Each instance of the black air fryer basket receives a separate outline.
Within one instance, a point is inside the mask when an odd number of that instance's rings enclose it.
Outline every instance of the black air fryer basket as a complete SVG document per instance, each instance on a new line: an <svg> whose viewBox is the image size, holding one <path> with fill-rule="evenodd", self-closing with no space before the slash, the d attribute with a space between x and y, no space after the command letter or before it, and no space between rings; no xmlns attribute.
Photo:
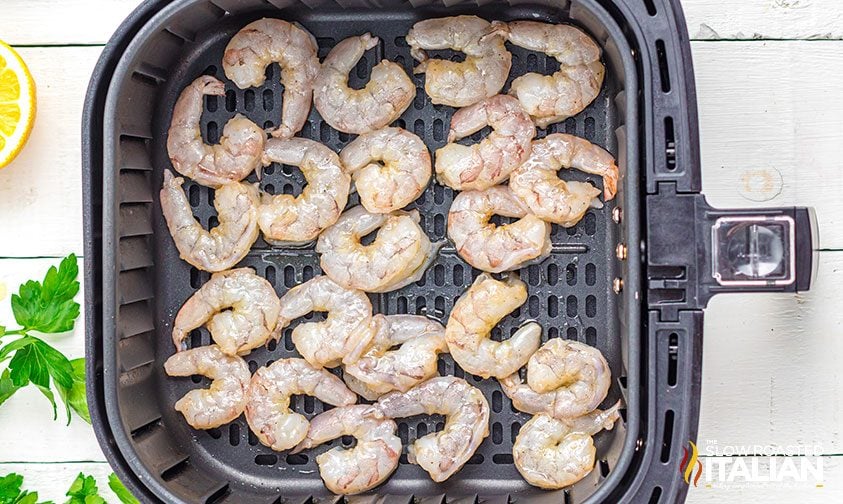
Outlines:
<svg viewBox="0 0 843 504"><path fill-rule="evenodd" d="M511 449L516 433L529 416L514 410L496 382L467 375L446 355L440 359L440 373L462 376L483 391L493 408L490 435L463 469L444 484L434 484L420 467L403 462L385 485L348 501L421 502L673 502L684 499L687 486L678 472L683 446L696 438L700 392L703 307L716 292L807 290L812 277L815 230L809 209L791 208L745 211L711 209L701 195L698 129L690 46L677 0L570 0L446 2L427 0L150 0L130 15L107 45L91 80L84 113L83 132L88 397L93 423L102 448L118 475L143 502L252 503L333 502L319 477L313 454L277 453L259 444L242 418L217 430L194 431L172 407L176 399L203 380L166 378L162 363L172 354L171 321L180 306L209 276L180 260L162 218L157 196L167 166L166 131L177 94L200 73L223 77L219 64L225 44L240 27L262 16L300 22L317 37L321 58L339 39L369 31L383 40L351 73L351 86L366 82L371 67L384 57L411 69L413 62L403 35L419 19L467 13L494 20L535 19L583 27L602 47L608 75L599 97L582 114L538 133L569 132L601 145L617 157L622 174L617 198L601 209L591 209L575 228L554 228L552 257L520 271L530 293L527 303L500 323L492 338L508 337L526 318L541 322L546 337L576 339L598 347L612 366L613 384L603 407L622 399L622 416L613 429L595 436L598 464L586 478L564 491L549 492L530 487L513 467ZM423 314L445 321L455 299L478 274L446 246L423 279L403 289L371 297L377 312ZM238 111L266 128L278 124L282 93L277 66L271 66L265 87L243 91L228 83L226 97L208 99L201 124L206 140L216 142L223 124ZM242 265L253 267L281 293L319 273L319 260L313 249L276 249L259 240ZM428 105L421 76L416 76L418 96L396 123L422 137L432 151L444 145L452 108ZM433 183L414 205L422 216L422 226L432 239L442 239L453 191ZM298 171L275 165L267 168L260 187L271 192L297 192L305 182ZM314 109L301 134L339 150L351 138L328 127ZM205 225L214 222L213 191L190 182L184 184L196 217ZM553 60L513 47L513 76L529 71L552 73ZM272 360L295 355L287 329L281 341L247 356L252 371ZM442 426L442 417L417 417L398 422L404 445ZM318 399L296 397L293 408L311 417L324 409ZM205 329L192 333L193 347L211 342ZM601 183L593 177L567 171L565 176ZM344 444L338 439L314 453Z"/></svg>

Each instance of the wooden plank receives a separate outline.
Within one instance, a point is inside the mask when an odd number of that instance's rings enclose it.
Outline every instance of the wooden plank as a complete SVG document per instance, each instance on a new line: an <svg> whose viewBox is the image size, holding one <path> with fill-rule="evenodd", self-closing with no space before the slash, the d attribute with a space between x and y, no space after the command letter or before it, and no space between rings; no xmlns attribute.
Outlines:
<svg viewBox="0 0 843 504"><path fill-rule="evenodd" d="M28 387L19 391L0 407L0 462L103 461L103 457L90 426L75 415L70 426L65 426L64 408L59 405L59 418L53 421L50 403L33 387ZM48 268L58 263L58 259L0 259L0 324L16 328L9 300L12 293L16 293L20 284L30 279L42 279ZM43 339L70 358L84 357L84 323L82 314L72 332L54 335L43 335ZM82 296L81 291L76 300L81 303ZM80 280L82 275L82 264L80 260Z"/></svg>
<svg viewBox="0 0 843 504"><path fill-rule="evenodd" d="M12 45L54 45L77 44L105 44L119 25L140 2L139 0L66 0L59 2L52 0L3 0L3 15L0 19L0 39Z"/></svg>
<svg viewBox="0 0 843 504"><path fill-rule="evenodd" d="M37 114L31 137L21 153L10 165L0 171L0 257L21 256L61 256L73 251L81 255L82 247L81 170L80 137L82 106L89 78L101 50L99 47L73 47L69 48L24 48L20 50L35 78L37 89Z"/></svg>
<svg viewBox="0 0 843 504"><path fill-rule="evenodd" d="M770 42L694 43L693 48L699 104L703 172L703 189L712 204L725 208L807 205L816 207L819 224L821 248L843 248L843 201L840 197L840 160L843 156L843 94L836 91L833 83L843 80L843 42L802 42L774 41Z"/></svg>
<svg viewBox="0 0 843 504"><path fill-rule="evenodd" d="M113 471L107 462L84 462L82 463L52 463L48 464L0 463L0 476L10 473L17 473L24 477L23 489L38 492L40 502L50 500L54 502L63 502L67 500L66 493L72 483L80 472L93 476L96 480L100 495L109 503L116 503L120 502L117 497L108 486L108 477Z"/></svg>
<svg viewBox="0 0 843 504"><path fill-rule="evenodd" d="M681 0L691 38L701 40L737 39L843 39L843 4L838 0L740 0L726 4L721 0Z"/></svg>

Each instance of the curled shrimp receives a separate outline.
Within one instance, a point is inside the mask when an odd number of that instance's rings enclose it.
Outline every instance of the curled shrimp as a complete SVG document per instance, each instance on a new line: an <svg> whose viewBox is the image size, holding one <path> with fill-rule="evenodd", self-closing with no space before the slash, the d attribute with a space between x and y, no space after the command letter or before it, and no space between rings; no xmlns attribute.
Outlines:
<svg viewBox="0 0 843 504"><path fill-rule="evenodd" d="M208 389L195 389L188 392L175 403L175 409L182 413L189 425L197 429L211 429L233 421L243 412L246 404L246 390L251 376L248 366L242 358L224 354L217 345L209 345L177 353L168 358L164 365L165 371L169 376L185 377L195 375L201 375L213 380Z"/></svg>
<svg viewBox="0 0 843 504"><path fill-rule="evenodd" d="M161 208L174 243L182 259L199 269L212 272L217 272L229 269L245 257L258 236L257 218L259 202L259 193L256 185L237 182L227 183L215 191L214 204L220 224L207 232L195 218L182 186L184 179L180 177L173 177L172 171L164 169L164 181L160 194Z"/></svg>
<svg viewBox="0 0 843 504"><path fill-rule="evenodd" d="M496 95L455 112L452 117L447 144L435 152L435 167L437 178L440 182L457 190L483 190L503 182L530 154L532 140L536 132L533 122L516 99L506 95ZM468 146L454 142L480 130L488 125L494 129L489 135L478 143Z"/></svg>
<svg viewBox="0 0 843 504"><path fill-rule="evenodd" d="M263 18L250 23L235 34L226 46L222 61L222 65L226 76L242 89L259 86L264 83L266 76L266 67L274 62L280 63L281 71L281 81L284 86L280 126L271 134L276 137L289 138L302 129L310 110L313 85L319 70L318 49L316 41L312 34L299 25L278 19Z"/></svg>
<svg viewBox="0 0 843 504"><path fill-rule="evenodd" d="M524 303L527 298L526 285L516 275L511 273L502 282L483 272L474 282L467 292L458 299L452 310L446 326L446 339L452 358L466 371L484 378L492 376L499 378L508 376L519 370L539 346L541 337L541 327L536 323L529 323L521 327L507 340L500 342L490 340L490 331L501 319Z"/></svg>
<svg viewBox="0 0 843 504"><path fill-rule="evenodd" d="M375 335L369 348L360 358L345 366L345 374L357 380L346 381L350 388L361 390L363 396L370 400L393 390L398 390L404 392L437 374L438 354L448 351L444 335L445 328L439 323L424 316L410 315L377 315L373 317L371 325ZM399 349L391 349L399 344Z"/></svg>
<svg viewBox="0 0 843 504"><path fill-rule="evenodd" d="M203 99L205 95L221 96L225 94L224 83L211 76L200 76L184 89L175 104L167 139L167 150L174 169L181 174L191 178L199 184L215 188L232 181L241 181L259 166L266 136L265 132L250 120L239 114L225 124L219 145L207 145L202 138L200 127L200 120L203 109Z"/></svg>
<svg viewBox="0 0 843 504"><path fill-rule="evenodd" d="M431 156L423 141L416 135L398 127L388 127L382 129L362 134L346 146L340 153L340 158L345 169L352 174L357 192L364 208L371 213L389 213L407 206L420 196L430 181L432 170Z"/></svg>
<svg viewBox="0 0 843 504"><path fill-rule="evenodd" d="M486 36L490 28L490 23L476 16L463 15L457 16L423 20L414 24L406 37L406 41L411 49L411 55L420 63L415 69L415 73L426 73L425 89L433 104L441 104L457 107L465 107L498 93L506 82L511 66L511 55L504 45L504 39L493 34ZM442 59L430 59L424 50L450 49L463 52L466 56L464 61L458 62Z"/></svg>
<svg viewBox="0 0 843 504"><path fill-rule="evenodd" d="M585 414L597 408L607 395L611 382L611 372L607 362L599 350L583 343L555 338L547 341L528 361L527 384L523 383L518 371L500 380L502 390L512 401L516 409L533 414L544 414L559 419L569 419Z"/></svg>
<svg viewBox="0 0 843 504"><path fill-rule="evenodd" d="M434 482L443 482L455 473L468 461L488 434L490 413L488 403L482 392L462 379L450 376L432 378L406 392L395 391L380 398L377 404L387 417L400 418L424 414L440 414L446 417L445 427L442 431L429 434L416 440L408 449L408 457L411 463L416 463L428 472Z"/></svg>
<svg viewBox="0 0 843 504"><path fill-rule="evenodd" d="M380 409L372 405L352 405L332 409L318 415L312 419L306 438L294 449L292 453L311 448L345 435L354 436L357 440L356 446L350 449L337 447L317 456L316 461L319 467L320 474L327 488L335 494L350 495L357 494L371 489L379 485L394 472L398 465L402 447L401 440L395 433L397 427L394 421L384 416Z"/></svg>
<svg viewBox="0 0 843 504"><path fill-rule="evenodd" d="M212 337L222 352L228 355L242 355L266 343L275 328L279 316L280 308L279 300L271 284L266 280L258 275L250 268L241 268L213 274L210 280L201 286L184 304L176 316L172 334L173 341L178 351L186 348L186 339L189 332L205 324Z"/></svg>
<svg viewBox="0 0 843 504"><path fill-rule="evenodd" d="M326 275L344 287L371 292L388 292L417 281L434 259L440 244L433 244L419 225L418 211L404 212L397 211L389 214L372 214L361 206L356 206L342 214L337 223L325 230L318 238L316 249L321 255L321 266ZM371 244L363 245L360 239L377 230L377 236Z"/></svg>
<svg viewBox="0 0 843 504"><path fill-rule="evenodd" d="M318 276L291 289L281 297L280 320L276 332L276 336L295 319L313 312L327 312L327 320L320 322L309 322L300 324L292 330L292 340L299 353L314 367L335 367L352 354L359 356L374 336L368 325L372 315L372 305L366 294L358 290L343 288L326 276Z"/></svg>
<svg viewBox="0 0 843 504"><path fill-rule="evenodd" d="M531 214L526 206L505 186L496 186L482 191L464 191L457 195L449 210L447 229L459 255L472 266L481 270L494 273L517 269L531 262L539 262L551 253L551 225ZM518 218L514 223L497 226L489 221L493 215Z"/></svg>
<svg viewBox="0 0 843 504"><path fill-rule="evenodd" d="M412 81L401 66L394 62L383 60L372 68L370 80L363 89L353 89L348 86L348 75L367 50L374 48L379 42L379 38L368 33L361 35L347 38L337 44L329 53L323 62L314 85L314 105L324 120L337 130L348 133L359 134L379 129L396 120L409 106L415 97L416 89Z"/></svg>
<svg viewBox="0 0 843 504"><path fill-rule="evenodd" d="M356 402L356 395L347 388L342 380L325 370L315 368L302 359L290 358L279 360L267 367L259 368L252 377L246 395L245 416L250 427L261 443L277 451L283 451L294 447L306 437L309 426L307 418L300 414L290 410L290 396L302 394L313 396L326 403L336 406L352 405Z"/></svg>
<svg viewBox="0 0 843 504"><path fill-rule="evenodd" d="M268 165L273 162L296 166L300 168L307 182L300 195L278 194L274 195L264 194L258 212L258 223L267 242L276 245L302 245L313 241L322 230L336 222L347 202L350 189L350 178L345 172L337 154L327 147L315 141L303 138L292 138L288 139L272 139L267 142L264 154L264 163Z"/></svg>
<svg viewBox="0 0 843 504"><path fill-rule="evenodd" d="M601 54L600 47L589 36L575 26L560 24L551 24L533 21L517 21L506 23L497 21L492 23L491 33L503 36L512 43L525 49L542 52L555 58L560 64L560 70L550 76L528 73L517 78L511 83L510 94L515 95L540 127L544 128L551 124L575 115L585 109L599 94L605 76L605 66L600 62Z"/></svg>
<svg viewBox="0 0 843 504"><path fill-rule="evenodd" d="M551 134L545 138L534 142L530 157L510 175L510 188L530 209L536 215L547 221L570 227L580 220L589 207L595 205L595 198L601 193L598 189L586 182L567 182L557 177L557 171L563 168L573 168L603 177L604 197L607 201L614 198L616 191L619 171L611 155L601 148L581 138L565 134Z"/></svg>
<svg viewBox="0 0 843 504"><path fill-rule="evenodd" d="M604 429L610 430L619 416L619 403L605 411L595 411L577 418L563 421L544 415L537 415L522 426L513 446L514 464L526 481L532 485L546 489L559 489L573 484L585 477L594 468L596 451L592 436Z"/></svg>

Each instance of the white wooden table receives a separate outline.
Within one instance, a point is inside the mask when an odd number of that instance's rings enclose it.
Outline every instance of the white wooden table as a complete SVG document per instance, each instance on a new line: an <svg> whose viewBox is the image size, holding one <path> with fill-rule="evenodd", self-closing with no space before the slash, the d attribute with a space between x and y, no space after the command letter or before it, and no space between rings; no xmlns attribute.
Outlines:
<svg viewBox="0 0 843 504"><path fill-rule="evenodd" d="M821 232L819 278L812 292L803 295L725 296L715 298L706 313L702 402L699 441L716 440L719 445L759 445L781 450L793 444L820 445L823 453L825 484L820 488L782 489L763 484L749 489L691 488L689 502L759 501L782 502L796 498L802 503L843 502L843 309L843 289L843 228L841 224L843 135L843 3L838 0L743 0L726 4L720 0L683 0L692 43L699 97L704 190L713 204L723 206L759 206L808 205L816 207ZM15 163L0 172L0 322L12 320L7 297L23 280L41 277L48 266L69 252L82 253L80 126L82 102L89 77L104 42L139 0L3 0L0 10L0 38L17 47L33 72L38 88L38 114L31 140ZM60 501L74 475L80 471L97 475L101 488L110 470L88 425L76 419L70 427L52 421L48 403L34 390L26 389L0 407L0 474L15 471L24 474L29 488L40 490L41 497ZM82 323L72 333L55 339L55 345L72 358L84 355Z"/></svg>

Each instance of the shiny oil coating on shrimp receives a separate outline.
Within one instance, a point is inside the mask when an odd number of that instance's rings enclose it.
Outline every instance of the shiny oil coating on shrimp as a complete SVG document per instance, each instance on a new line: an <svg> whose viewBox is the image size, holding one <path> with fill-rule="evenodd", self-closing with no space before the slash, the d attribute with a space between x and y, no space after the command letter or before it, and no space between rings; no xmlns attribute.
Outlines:
<svg viewBox="0 0 843 504"><path fill-rule="evenodd" d="M532 140L537 132L533 123L516 98L505 95L497 95L455 112L452 117L447 144L435 152L435 169L438 181L456 190L483 190L503 182L530 154ZM454 142L480 130L487 125L492 127L493 131L478 143L468 146Z"/></svg>
<svg viewBox="0 0 843 504"><path fill-rule="evenodd" d="M515 466L529 484L545 489L559 489L573 484L585 477L594 468L596 451L592 436L604 429L610 430L619 416L619 403L605 411L595 411L574 419L563 421L544 415L537 415L523 425L513 445L513 455Z"/></svg>
<svg viewBox="0 0 843 504"><path fill-rule="evenodd" d="M598 189L586 182L566 182L558 177L557 172L563 168L572 168L588 173L599 175L603 178L605 200L611 200L615 196L619 175L619 171L611 155L601 148L581 138L565 134L551 134L545 138L533 142L532 151L528 159L510 175L510 188L529 208L531 212L547 221L570 227L579 221L600 193Z"/></svg>
<svg viewBox="0 0 843 504"><path fill-rule="evenodd" d="M365 293L361 291L342 287L326 276L318 276L291 289L281 297L280 319L275 337L280 337L280 331L294 320L313 312L327 312L327 319L320 322L307 322L297 325L292 332L292 340L299 353L312 365L318 368L325 367L335 367L351 354L360 355L369 343L373 335L368 326L372 313L372 305Z"/></svg>
<svg viewBox="0 0 843 504"><path fill-rule="evenodd" d="M526 284L511 272L504 281L497 280L483 272L469 288L457 301L451 311L446 327L446 338L451 355L461 368L468 372L484 378L493 377L500 378L508 376L520 369L539 346L541 337L541 327L536 323L529 323L518 329L509 339L499 342L491 340L490 332L495 325L508 314L523 304L527 298Z"/></svg>
<svg viewBox="0 0 843 504"><path fill-rule="evenodd" d="M528 361L527 384L523 383L518 371L500 380L502 390L512 401L516 409L533 414L545 414L558 419L570 419L592 411L606 398L611 382L611 372L607 362L599 350L583 343L555 338L546 342Z"/></svg>
<svg viewBox="0 0 843 504"><path fill-rule="evenodd" d="M312 396L323 402L337 406L345 406L356 403L357 398L340 379L323 369L316 369L303 359L281 359L257 370L252 378L246 393L246 421L261 443L277 451L289 450L306 438L309 425L306 417L290 410L290 396L304 394Z"/></svg>
<svg viewBox="0 0 843 504"><path fill-rule="evenodd" d="M204 271L217 272L229 269L245 257L258 236L257 220L259 201L259 193L256 185L240 182L229 182L215 191L214 202L219 225L207 231L201 226L194 216L189 202L182 187L184 180L180 177L173 177L172 172L165 169L163 185L159 195L162 212L175 245L181 258L193 266Z"/></svg>
<svg viewBox="0 0 843 504"><path fill-rule="evenodd" d="M357 440L356 446L350 449L337 447L315 457L321 476L327 488L335 494L350 495L361 493L377 486L392 474L398 466L402 446L400 438L395 435L397 427L394 421L385 417L378 407L371 405L352 405L332 409L316 416L312 420L306 437L295 449L293 453L314 447L345 435L354 436Z"/></svg>
<svg viewBox="0 0 843 504"><path fill-rule="evenodd" d="M288 139L271 139L267 142L263 158L266 165L275 162L299 167L308 183L298 196L283 194L271 195L264 193L258 212L258 223L267 241L275 245L302 245L313 241L322 230L336 222L347 202L350 189L351 178L345 172L337 154L323 144L304 138L292 138Z"/></svg>
<svg viewBox="0 0 843 504"><path fill-rule="evenodd" d="M503 39L495 34L488 35L491 24L477 16L464 15L425 20L415 23L405 39L411 50L411 54L419 63L414 73L425 73L425 90L433 104L441 104L456 107L465 107L498 93L506 82L511 66L511 55L504 45ZM450 49L463 52L466 56L463 62L455 62L444 59L430 59L424 50Z"/></svg>
<svg viewBox="0 0 843 504"><path fill-rule="evenodd" d="M492 33L506 37L511 43L530 50L543 52L560 62L560 69L551 76L529 73L516 78L511 84L510 93L516 96L538 125L543 128L577 114L586 108L599 94L605 75L605 66L600 62L601 49L589 36L574 26L562 24L551 24L533 21L515 21L508 23L492 22Z"/></svg>
<svg viewBox="0 0 843 504"><path fill-rule="evenodd" d="M368 292L386 292L400 288L419 279L435 257L439 244L433 244L419 225L418 211L404 212L397 211L390 214L372 214L361 206L356 206L343 213L337 223L327 229L319 236L315 250L322 254L320 264L326 275L339 284L347 288L358 289ZM361 238L377 230L377 236L370 245L362 245Z"/></svg>
<svg viewBox="0 0 843 504"><path fill-rule="evenodd" d="M431 433L416 440L408 449L409 462L418 464L427 471L435 482L445 481L460 469L470 459L489 432L490 411L488 403L482 392L462 379L449 376L430 379L404 393L396 391L381 397L377 403L386 416L393 418L400 418L424 414L440 414L446 417L445 425L443 431Z"/></svg>
<svg viewBox="0 0 843 504"><path fill-rule="evenodd" d="M248 24L234 35L225 48L222 64L225 75L241 89L260 86L264 83L266 76L266 67L275 61L281 66L281 81L284 86L281 121L280 125L272 134L277 137L289 138L302 129L310 110L313 85L319 70L318 49L316 41L312 34L299 25L278 19L264 18Z"/></svg>
<svg viewBox="0 0 843 504"><path fill-rule="evenodd" d="M432 172L431 156L424 142L416 135L401 128L388 127L360 135L345 147L339 155L345 169L352 174L357 193L364 208L371 213L388 213L403 208L417 199L424 191L430 180Z"/></svg>
<svg viewBox="0 0 843 504"><path fill-rule="evenodd" d="M416 87L401 66L389 60L383 60L372 68L370 80L363 89L353 89L348 86L348 75L367 50L375 47L379 43L379 38L367 33L359 36L350 37L339 42L329 53L323 62L314 85L314 105L324 120L337 130L348 133L359 134L379 129L395 121L409 106L415 97Z"/></svg>
<svg viewBox="0 0 843 504"><path fill-rule="evenodd" d="M539 262L551 253L550 225L529 212L528 208L505 186L496 186L482 191L464 191L457 195L449 209L447 228L449 238L453 241L459 255L472 266L481 270L494 273L518 269L531 262ZM493 215L518 218L515 222L498 226L490 222Z"/></svg>
<svg viewBox="0 0 843 504"><path fill-rule="evenodd" d="M375 334L369 347L360 358L344 367L345 374L355 377L364 386L360 388L354 380L346 380L352 390L359 389L365 398L372 400L383 394L395 390L404 392L437 374L438 354L448 351L444 335L445 329L440 323L423 316L413 315L384 315L378 314L373 317L371 325ZM401 347L392 350L397 344Z"/></svg>
<svg viewBox="0 0 843 504"><path fill-rule="evenodd" d="M230 355L241 355L266 343L275 327L278 320L280 309L279 300L271 284L266 280L256 274L251 268L242 268L213 274L210 280L201 286L185 303L176 315L172 335L177 351L185 348L185 341L190 331L206 324L213 339L223 353Z"/></svg>
<svg viewBox="0 0 843 504"><path fill-rule="evenodd" d="M200 76L183 90L175 104L167 139L167 150L174 169L179 173L188 177L202 185L216 188L229 182L242 180L259 166L266 136L265 131L239 113L225 124L219 144L209 145L203 141L200 126L204 95L223 96L225 92L224 83L211 76Z"/></svg>
<svg viewBox="0 0 843 504"><path fill-rule="evenodd" d="M197 429L211 429L233 421L243 412L246 402L246 390L251 376L248 366L242 358L224 354L217 345L210 345L179 352L168 358L164 365L165 371L169 376L182 377L201 375L213 380L208 389L195 389L188 392L175 403L175 409L183 414L188 424Z"/></svg>

